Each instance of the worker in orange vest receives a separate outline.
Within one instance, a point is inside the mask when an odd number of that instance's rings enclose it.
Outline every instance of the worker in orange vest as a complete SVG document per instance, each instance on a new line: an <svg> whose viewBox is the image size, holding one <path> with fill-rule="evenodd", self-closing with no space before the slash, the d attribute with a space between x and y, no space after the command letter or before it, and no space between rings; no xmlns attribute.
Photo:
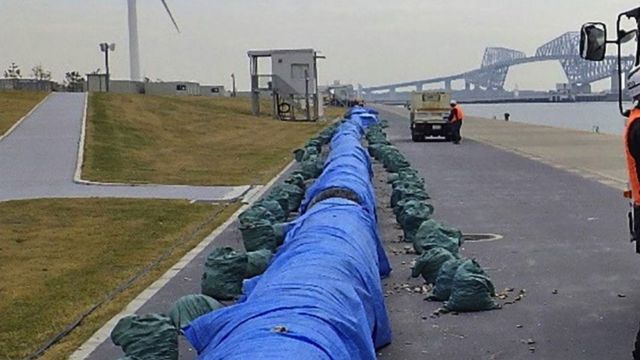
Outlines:
<svg viewBox="0 0 640 360"><path fill-rule="evenodd" d="M452 139L454 144L459 144L462 139L460 132L461 130L462 124L464 117L464 113L461 108L456 102L458 101L452 100L450 104L451 107L451 111L448 119L451 125L451 129Z"/></svg>
<svg viewBox="0 0 640 360"><path fill-rule="evenodd" d="M630 190L625 195L632 200L632 210L629 214L629 218L631 234L631 240L636 242L636 251L640 253L640 67L635 67L629 74L626 86L629 94L634 99L634 105L629 113L628 120L625 127L624 137L627 166L629 177Z"/></svg>

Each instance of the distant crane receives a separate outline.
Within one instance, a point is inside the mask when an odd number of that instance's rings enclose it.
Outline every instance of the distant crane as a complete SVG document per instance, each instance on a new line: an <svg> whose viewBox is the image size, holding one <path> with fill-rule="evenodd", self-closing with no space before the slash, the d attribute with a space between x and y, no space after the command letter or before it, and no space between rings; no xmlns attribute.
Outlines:
<svg viewBox="0 0 640 360"><path fill-rule="evenodd" d="M140 67L139 45L137 19L137 0L128 0L128 16L129 38L130 73L131 80L137 81L141 80ZM168 5L165 0L161 0L164 7L175 27L178 33L180 33L180 29Z"/></svg>

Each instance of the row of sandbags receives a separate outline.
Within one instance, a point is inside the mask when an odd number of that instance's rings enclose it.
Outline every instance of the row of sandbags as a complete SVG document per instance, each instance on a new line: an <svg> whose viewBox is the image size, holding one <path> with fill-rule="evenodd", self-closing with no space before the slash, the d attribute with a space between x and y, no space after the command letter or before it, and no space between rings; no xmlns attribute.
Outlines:
<svg viewBox="0 0 640 360"><path fill-rule="evenodd" d="M329 143L339 124L335 124L322 131L319 135L309 140L304 148L295 152L296 158L300 164L300 169L293 172L280 184L274 186L268 194L239 215L239 227L246 252L227 247L215 248L207 257L201 282L201 294L196 294L184 296L174 303L166 314L131 315L121 319L111 333L111 338L114 344L121 347L129 360L178 360L178 336L183 328L199 317L225 307L219 301L236 299L243 294L243 282L264 273L278 247L283 243L288 220L297 212L303 199L307 185L320 175L323 168L322 147Z"/></svg>
<svg viewBox="0 0 640 360"><path fill-rule="evenodd" d="M300 216L288 225L284 242L275 255L265 273L244 282L243 295L236 304L198 318L185 328L185 334L202 359L376 359L376 349L386 345L391 341L391 332L383 298L380 276L390 271L378 234L375 208L371 208L371 199L375 205L375 196L371 182L372 172L370 160L359 142L368 124L378 121L376 117L365 109L354 109L331 138L331 150L327 156L322 174L307 191L301 207Z"/></svg>
<svg viewBox="0 0 640 360"><path fill-rule="evenodd" d="M277 248L282 245L291 215L298 212L305 195L308 184L314 181L320 175L323 168L322 148L329 143L339 124L335 124L325 129L318 135L310 139L302 149L297 150L293 153L301 168L289 174L282 183L274 186L268 194L239 215L239 227L246 253L229 248L223 248L215 249L207 258L201 284L202 293L220 300L230 300L236 298L242 294L242 284L244 280L262 274L266 269Z"/></svg>
<svg viewBox="0 0 640 360"><path fill-rule="evenodd" d="M495 309L497 306L494 300L495 288L489 277L475 260L461 258L459 251L464 236L460 230L448 227L433 219L434 208L428 201L430 197L426 190L424 180L399 150L388 141L384 130L385 124L381 123L370 128L367 135L369 153L383 164L388 173L388 182L392 188L390 203L397 221L403 230L405 241L413 244L414 249L419 255L412 270L412 277L423 277L426 283L434 286L430 299L444 302L445 308L451 311L481 311Z"/></svg>

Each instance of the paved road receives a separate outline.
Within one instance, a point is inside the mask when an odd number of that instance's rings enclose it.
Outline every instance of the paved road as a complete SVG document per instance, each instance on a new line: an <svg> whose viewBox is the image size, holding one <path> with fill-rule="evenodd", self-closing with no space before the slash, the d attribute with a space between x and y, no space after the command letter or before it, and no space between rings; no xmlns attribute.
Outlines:
<svg viewBox="0 0 640 360"><path fill-rule="evenodd" d="M600 183L475 141L465 141L460 146L439 142L411 143L408 131L408 121L403 117L383 111L382 116L392 122L387 134L426 179L438 219L460 227L467 233L497 233L504 236L503 240L485 243L469 243L464 246L463 255L477 258L489 272L498 288L526 289L526 297L522 302L499 311L434 318L429 317L441 304L422 301L424 296L405 292L388 297L387 302L394 329L394 343L381 351L380 359L598 359L629 359L640 322L640 259L628 242L626 219L627 207L618 190ZM418 282L408 279L409 263L415 256L390 254L394 267L393 276L385 282L388 290L396 284ZM380 225L388 247L402 248L402 244L392 243L400 233L388 220ZM526 343L530 339L536 342L531 345Z"/></svg>
<svg viewBox="0 0 640 360"><path fill-rule="evenodd" d="M249 186L228 187L180 186L106 186L76 184L73 180L77 159L85 100L85 94L75 93L54 93L13 132L0 142L0 201L42 198L113 197L209 200L227 200L239 197L249 190Z"/></svg>

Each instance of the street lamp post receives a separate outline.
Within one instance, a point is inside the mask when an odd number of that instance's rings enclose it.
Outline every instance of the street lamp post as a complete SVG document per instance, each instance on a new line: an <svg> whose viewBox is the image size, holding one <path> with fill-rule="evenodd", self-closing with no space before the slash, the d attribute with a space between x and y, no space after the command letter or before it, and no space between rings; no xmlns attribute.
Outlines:
<svg viewBox="0 0 640 360"><path fill-rule="evenodd" d="M100 49L103 53L104 51L105 57L106 79L106 92L109 92L110 75L109 64L109 51L115 51L115 43L111 43L111 44L105 42L100 44L99 43Z"/></svg>

